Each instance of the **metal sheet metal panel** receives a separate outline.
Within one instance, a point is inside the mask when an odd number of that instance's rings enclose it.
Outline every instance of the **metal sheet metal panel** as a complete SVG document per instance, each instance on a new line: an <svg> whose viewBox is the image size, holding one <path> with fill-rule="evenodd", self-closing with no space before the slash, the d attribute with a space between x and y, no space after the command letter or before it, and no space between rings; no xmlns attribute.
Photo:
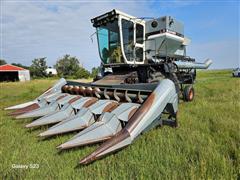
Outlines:
<svg viewBox="0 0 240 180"><path fill-rule="evenodd" d="M81 164L87 164L109 153L113 152L126 146L132 143L132 141L150 125L151 125L153 121L157 119L161 114L168 103L176 103L175 98L178 98L174 84L171 80L165 79L160 81L159 85L157 87L154 91L144 103L134 114L130 119L126 126L118 133L114 137L107 141L91 154L80 161ZM177 105L174 106L177 107Z"/></svg>
<svg viewBox="0 0 240 180"><path fill-rule="evenodd" d="M159 31L163 29L168 29L174 32L176 32L180 34L184 35L184 27L183 23L170 16L165 16L163 17L162 17L152 20L147 21L146 24L146 34L157 31L161 32ZM153 21L157 21L157 23L158 23L156 27L152 27L152 25L151 25Z"/></svg>
<svg viewBox="0 0 240 180"><path fill-rule="evenodd" d="M94 123L94 124L87 128L82 131L76 135L71 139L57 148L61 149L66 149L78 146L81 146L98 142L111 138L114 135L119 131L121 130L121 125L114 114L106 112L100 119L100 120Z"/></svg>

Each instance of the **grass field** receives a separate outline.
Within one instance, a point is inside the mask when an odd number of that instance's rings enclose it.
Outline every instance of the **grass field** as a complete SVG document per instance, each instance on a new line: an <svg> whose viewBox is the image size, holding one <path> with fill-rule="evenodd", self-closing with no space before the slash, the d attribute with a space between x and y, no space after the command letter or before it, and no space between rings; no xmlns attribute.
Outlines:
<svg viewBox="0 0 240 180"><path fill-rule="evenodd" d="M156 128L141 136L130 146L119 152L87 166L76 166L81 158L96 149L99 145L88 146L58 153L56 146L68 140L73 134L64 135L45 140L41 140L36 136L41 132L47 128L45 127L33 130L29 130L23 127L32 119L19 120L15 120L8 116L8 112L2 110L3 108L31 100L38 96L44 90L54 83L54 80L35 80L25 83L0 83L0 133L1 137L0 146L0 179L7 179L99 179L240 179L240 79L231 77L231 71L199 71L195 88L196 94L194 102L188 103L181 102L179 106L179 127L175 129L168 127ZM28 165L38 164L39 168L17 169L11 167L15 164Z"/></svg>

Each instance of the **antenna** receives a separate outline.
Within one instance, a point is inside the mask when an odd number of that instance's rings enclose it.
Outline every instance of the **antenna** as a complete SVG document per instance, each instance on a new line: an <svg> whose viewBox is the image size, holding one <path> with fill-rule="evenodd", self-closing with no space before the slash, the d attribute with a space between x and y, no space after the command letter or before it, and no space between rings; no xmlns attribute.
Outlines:
<svg viewBox="0 0 240 180"><path fill-rule="evenodd" d="M94 33L90 35L90 37L93 44L93 37L96 33L96 30Z"/></svg>

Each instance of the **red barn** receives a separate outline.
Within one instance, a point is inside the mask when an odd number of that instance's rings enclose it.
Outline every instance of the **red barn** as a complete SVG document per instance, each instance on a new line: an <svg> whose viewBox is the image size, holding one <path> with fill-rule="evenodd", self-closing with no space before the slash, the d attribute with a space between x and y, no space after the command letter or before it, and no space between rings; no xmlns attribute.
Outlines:
<svg viewBox="0 0 240 180"><path fill-rule="evenodd" d="M29 70L9 64L4 64L6 65L1 65L0 68L0 81L29 81L30 79L30 74Z"/></svg>

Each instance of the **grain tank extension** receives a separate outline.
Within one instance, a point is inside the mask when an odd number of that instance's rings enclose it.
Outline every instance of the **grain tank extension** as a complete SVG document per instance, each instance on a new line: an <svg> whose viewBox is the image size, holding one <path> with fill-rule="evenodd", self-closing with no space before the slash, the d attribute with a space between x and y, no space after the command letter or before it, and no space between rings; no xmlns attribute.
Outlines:
<svg viewBox="0 0 240 180"><path fill-rule="evenodd" d="M194 91L193 86L196 76L196 69L206 69L211 65L212 61L208 59L203 63L197 63L194 58L186 56L186 48L190 41L184 34L184 27L181 22L170 16L166 16L154 19L146 20L142 18L138 18L116 10L113 10L100 16L93 18L91 21L96 29L96 34L98 42L99 54L101 61L100 74L90 83L83 83L61 79L53 86L33 101L7 108L9 110L16 110L9 113L17 119L26 118L35 118L31 123L26 125L26 128L33 128L46 125L52 125L48 130L39 134L40 137L48 137L76 131L79 132L68 141L56 147L60 150L102 142L104 142L94 152L80 160L80 164L87 164L109 154L129 145L141 134L154 127L166 125L176 127L177 125L177 116L179 99L186 101L192 101L194 97Z"/></svg>

